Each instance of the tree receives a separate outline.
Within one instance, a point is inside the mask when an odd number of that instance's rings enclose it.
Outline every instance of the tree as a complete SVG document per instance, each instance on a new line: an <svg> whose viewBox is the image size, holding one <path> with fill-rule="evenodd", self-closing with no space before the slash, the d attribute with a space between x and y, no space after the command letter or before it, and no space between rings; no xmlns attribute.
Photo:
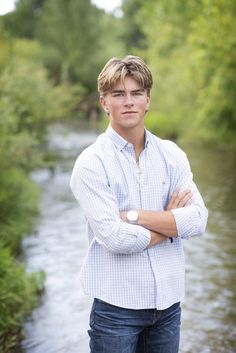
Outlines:
<svg viewBox="0 0 236 353"><path fill-rule="evenodd" d="M35 38L35 34L38 24L40 17L42 13L43 6L46 0L19 0L16 4L16 10L4 16L3 19L5 26L13 37L21 37L30 39Z"/></svg>
<svg viewBox="0 0 236 353"><path fill-rule="evenodd" d="M149 3L144 3L139 12L136 16L145 35L147 48L138 52L149 63L154 79L154 86L152 92L152 97L151 112L146 116L146 121L149 127L163 137L170 137L175 139L186 131L186 128L191 124L195 105L196 88L192 83L190 68L188 61L191 54L189 51L187 44L188 33L193 19L200 6L197 1L186 1L179 2L172 0L166 1L162 0L158 1L149 0Z"/></svg>
<svg viewBox="0 0 236 353"><path fill-rule="evenodd" d="M196 54L198 61L194 66L194 75L198 77L198 86L199 87L197 117L196 126L200 131L204 138L216 140L225 143L234 142L236 130L236 39L235 35L236 29L235 21L236 11L236 3L232 0L216 0L211 2L203 0L203 8L201 14L198 15L192 25L192 30L189 39L189 45Z"/></svg>
<svg viewBox="0 0 236 353"><path fill-rule="evenodd" d="M138 17L139 12L143 5L145 1L141 0L123 0L122 5L123 18L123 23L122 38L124 41L126 49L129 53L134 52L139 49L143 49L146 48L145 34L143 30L142 26L139 22ZM150 0L147 0L146 3L150 3Z"/></svg>
<svg viewBox="0 0 236 353"><path fill-rule="evenodd" d="M139 48L137 52L146 59L152 70L155 84L153 89L151 112L147 117L147 123L160 134L176 138L183 135L187 135L195 140L198 136L207 141L228 142L233 143L236 130L236 49L235 24L236 4L234 0L195 1L158 0L160 1L149 0L148 2L143 2L135 16L145 37L146 43L145 51Z"/></svg>
<svg viewBox="0 0 236 353"><path fill-rule="evenodd" d="M97 60L97 55L101 47L100 18L101 11L91 4L89 0L51 0L46 2L43 10L43 14L38 29L38 34L40 41L45 45L45 54L47 66L56 81L66 80L71 83L75 82L79 82L89 90L93 89L96 85L96 75L100 64Z"/></svg>

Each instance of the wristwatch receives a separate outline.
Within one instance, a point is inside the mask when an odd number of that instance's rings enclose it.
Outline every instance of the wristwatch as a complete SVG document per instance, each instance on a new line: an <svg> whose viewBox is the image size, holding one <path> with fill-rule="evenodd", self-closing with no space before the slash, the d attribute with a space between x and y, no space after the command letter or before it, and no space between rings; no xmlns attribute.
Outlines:
<svg viewBox="0 0 236 353"><path fill-rule="evenodd" d="M139 216L137 211L135 210L131 210L129 211L128 211L126 216L129 223L132 224L137 224L138 219L138 215Z"/></svg>

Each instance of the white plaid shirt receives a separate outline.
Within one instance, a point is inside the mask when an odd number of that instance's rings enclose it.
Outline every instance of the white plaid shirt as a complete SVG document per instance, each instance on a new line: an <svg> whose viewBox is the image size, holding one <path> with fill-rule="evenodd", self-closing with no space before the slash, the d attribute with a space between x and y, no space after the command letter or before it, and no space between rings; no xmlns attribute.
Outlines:
<svg viewBox="0 0 236 353"><path fill-rule="evenodd" d="M81 270L80 276L85 293L117 306L133 309L142 309L155 308L162 310L181 300L184 296L184 286L185 264L182 242L183 239L204 233L208 214L200 194L192 179L192 175L188 161L184 152L172 142L158 138L146 130L145 135L145 147L140 156L139 161L140 168L137 167L133 145L127 142L109 126L105 133L100 135L95 143L84 150L77 159L72 174L70 186L86 217L87 228L90 244L87 255ZM193 202L188 206L172 210L177 225L178 237L173 239L173 243L168 239L160 244L154 246L147 249L150 239L150 231L141 226L129 224L120 220L119 212L134 209L156 210L160 211L165 209L171 196L177 187L193 190Z"/></svg>

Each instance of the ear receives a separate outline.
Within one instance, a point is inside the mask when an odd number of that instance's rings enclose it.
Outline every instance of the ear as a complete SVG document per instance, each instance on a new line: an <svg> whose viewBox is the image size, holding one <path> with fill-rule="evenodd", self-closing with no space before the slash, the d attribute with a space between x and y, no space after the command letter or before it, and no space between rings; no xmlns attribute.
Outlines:
<svg viewBox="0 0 236 353"><path fill-rule="evenodd" d="M109 112L109 108L107 102L106 96L100 96L100 103L105 112L108 117L109 117L110 113Z"/></svg>
<svg viewBox="0 0 236 353"><path fill-rule="evenodd" d="M146 109L148 112L150 104L151 100L151 96L149 95L148 94L147 99Z"/></svg>
<svg viewBox="0 0 236 353"><path fill-rule="evenodd" d="M104 96L100 96L99 100L100 102L100 104L105 111L107 111L108 110L107 105L106 98Z"/></svg>

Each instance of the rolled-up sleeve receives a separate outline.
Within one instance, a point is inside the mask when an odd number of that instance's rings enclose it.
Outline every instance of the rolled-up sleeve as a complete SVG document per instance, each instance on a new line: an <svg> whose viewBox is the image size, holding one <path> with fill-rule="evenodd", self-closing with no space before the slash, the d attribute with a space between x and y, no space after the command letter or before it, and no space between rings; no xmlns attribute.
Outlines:
<svg viewBox="0 0 236 353"><path fill-rule="evenodd" d="M181 190L191 189L193 195L190 202L187 206L179 208L173 209L171 211L174 216L176 224L178 236L181 238L189 238L196 235L203 235L206 229L208 216L208 212L201 195L196 185L193 180L193 176L191 170L189 162L186 155L183 151L179 149L178 157L176 161L176 170L174 174L172 186L172 193L177 187Z"/></svg>
<svg viewBox="0 0 236 353"><path fill-rule="evenodd" d="M102 161L95 155L90 155L90 159L82 154L78 158L75 164L72 174L70 184L71 189L75 197L78 201L93 232L94 237L98 243L106 248L110 252L122 254L127 254L141 252L146 248L150 241L150 231L141 226L129 224L120 220L118 202L114 194L109 185L106 173Z"/></svg>
<svg viewBox="0 0 236 353"><path fill-rule="evenodd" d="M203 206L196 205L192 205L184 208L173 209L172 212L174 216L177 228L177 232L179 237L184 238L189 238L193 236L199 235L203 235L205 231L207 223L208 214L207 209Z"/></svg>

